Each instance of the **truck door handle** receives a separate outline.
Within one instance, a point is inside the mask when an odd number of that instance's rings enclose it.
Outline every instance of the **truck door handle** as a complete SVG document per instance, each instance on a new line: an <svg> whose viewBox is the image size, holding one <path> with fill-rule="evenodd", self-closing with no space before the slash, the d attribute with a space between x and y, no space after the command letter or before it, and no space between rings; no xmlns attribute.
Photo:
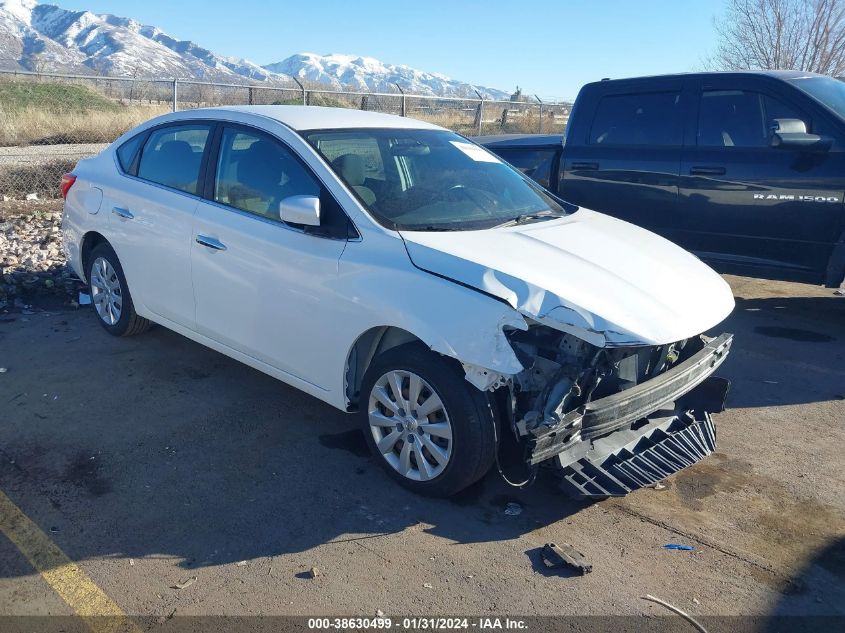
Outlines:
<svg viewBox="0 0 845 633"><path fill-rule="evenodd" d="M217 239L202 235L197 235L195 239L197 243L215 250L224 251L228 248L221 242Z"/></svg>
<svg viewBox="0 0 845 633"><path fill-rule="evenodd" d="M133 219L134 215L128 210L123 208L117 207L113 207L112 213L124 219Z"/></svg>
<svg viewBox="0 0 845 633"><path fill-rule="evenodd" d="M722 175L726 174L726 168L724 167L692 166L689 171L690 175Z"/></svg>
<svg viewBox="0 0 845 633"><path fill-rule="evenodd" d="M573 162L571 166L571 170L582 170L580 171L589 170L598 170L600 165L596 162Z"/></svg>

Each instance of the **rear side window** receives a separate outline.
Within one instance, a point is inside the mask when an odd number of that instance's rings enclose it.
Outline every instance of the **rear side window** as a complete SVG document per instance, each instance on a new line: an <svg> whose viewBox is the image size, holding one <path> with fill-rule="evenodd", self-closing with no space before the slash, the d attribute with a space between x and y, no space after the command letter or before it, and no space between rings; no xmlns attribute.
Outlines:
<svg viewBox="0 0 845 633"><path fill-rule="evenodd" d="M203 153L209 136L209 125L170 126L153 131L143 148L138 169L138 177L156 183L192 194L197 194L199 177Z"/></svg>
<svg viewBox="0 0 845 633"><path fill-rule="evenodd" d="M769 143L769 138L776 119L798 119L803 121L810 132L809 120L787 105L771 97L759 93L740 90L712 90L702 92L700 103L697 142L699 146L743 147L766 147Z"/></svg>
<svg viewBox="0 0 845 633"><path fill-rule="evenodd" d="M118 161L123 171L135 175L133 170L137 168L134 163L145 134L141 133L133 137L121 145L117 150Z"/></svg>
<svg viewBox="0 0 845 633"><path fill-rule="evenodd" d="M679 92L647 93L619 95L609 95L602 98L597 107L589 139L589 144L612 145L636 145L669 146L682 145L682 121Z"/></svg>
<svg viewBox="0 0 845 633"><path fill-rule="evenodd" d="M514 149L505 149L496 151L503 159L518 169L527 176L545 188L549 189L552 164L554 160L556 152L553 150L548 150L526 149L522 150Z"/></svg>

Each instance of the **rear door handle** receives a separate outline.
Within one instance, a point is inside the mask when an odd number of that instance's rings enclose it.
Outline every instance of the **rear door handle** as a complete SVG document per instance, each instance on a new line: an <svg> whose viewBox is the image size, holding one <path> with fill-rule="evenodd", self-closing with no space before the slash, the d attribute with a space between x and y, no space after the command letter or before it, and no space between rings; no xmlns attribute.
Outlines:
<svg viewBox="0 0 845 633"><path fill-rule="evenodd" d="M571 166L571 170L598 170L600 165L596 162L573 162Z"/></svg>
<svg viewBox="0 0 845 633"><path fill-rule="evenodd" d="M134 215L128 210L123 208L117 207L113 207L112 213L124 219L133 219Z"/></svg>
<svg viewBox="0 0 845 633"><path fill-rule="evenodd" d="M727 168L723 167L694 166L690 168L690 175L722 175L726 174L726 169Z"/></svg>
<svg viewBox="0 0 845 633"><path fill-rule="evenodd" d="M218 240L214 238L202 235L197 235L195 239L197 243L215 250L224 251L228 249L223 243Z"/></svg>

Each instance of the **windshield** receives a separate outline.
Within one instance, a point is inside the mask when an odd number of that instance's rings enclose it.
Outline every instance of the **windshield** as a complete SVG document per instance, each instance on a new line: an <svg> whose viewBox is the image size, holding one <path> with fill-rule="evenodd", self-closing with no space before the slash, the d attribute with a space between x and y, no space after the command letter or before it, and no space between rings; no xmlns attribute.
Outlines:
<svg viewBox="0 0 845 633"><path fill-rule="evenodd" d="M845 119L845 83L839 80L829 77L802 77L790 80L793 85L823 104L840 116Z"/></svg>
<svg viewBox="0 0 845 633"><path fill-rule="evenodd" d="M576 207L565 207L537 185L484 149L451 132L439 130L385 129L351 129L345 130L305 132L305 136L377 220L390 228L401 230L466 230L487 228L511 222L536 221L565 215Z"/></svg>

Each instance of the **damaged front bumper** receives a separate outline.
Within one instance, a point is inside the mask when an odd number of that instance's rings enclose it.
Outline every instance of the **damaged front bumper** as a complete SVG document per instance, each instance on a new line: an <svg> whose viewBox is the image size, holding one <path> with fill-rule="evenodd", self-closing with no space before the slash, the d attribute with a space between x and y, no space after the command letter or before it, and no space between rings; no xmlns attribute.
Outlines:
<svg viewBox="0 0 845 633"><path fill-rule="evenodd" d="M567 413L559 419L533 428L525 438L526 462L533 466L554 457L564 472L564 479L572 490L580 495L603 496L626 494L632 490L655 482L701 459L715 449L715 432L709 413L722 412L729 382L712 375L727 357L733 338L733 334L723 334L706 342L701 350L663 373L628 389L587 403Z"/></svg>

